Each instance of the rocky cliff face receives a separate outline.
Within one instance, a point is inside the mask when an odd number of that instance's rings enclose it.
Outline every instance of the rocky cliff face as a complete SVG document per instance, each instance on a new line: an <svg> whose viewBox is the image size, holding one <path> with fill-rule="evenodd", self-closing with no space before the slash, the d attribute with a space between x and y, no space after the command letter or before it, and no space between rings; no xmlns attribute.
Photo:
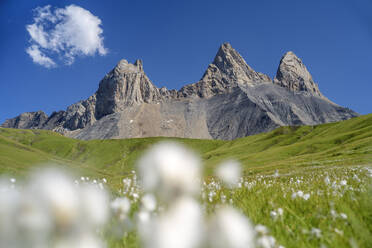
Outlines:
<svg viewBox="0 0 372 248"><path fill-rule="evenodd" d="M288 89L295 92L305 92L310 94L316 96L326 99L322 94L319 89L317 84L313 80L311 75L304 64L303 64L302 60L297 57L294 53L290 51L285 54L281 59L277 73L273 83Z"/></svg>
<svg viewBox="0 0 372 248"><path fill-rule="evenodd" d="M97 92L87 99L71 105L64 111L54 112L48 117L43 111L24 113L3 123L1 127L16 128L32 128L53 130L71 137L82 139L100 139L162 136L175 137L220 139L233 139L271 130L279 126L288 125L311 125L348 119L358 115L353 111L336 105L322 95L307 69L300 59L292 52L286 53L281 60L274 82L266 75L253 70L230 44L224 43L219 49L214 59L198 82L184 86L179 91L156 87L145 74L142 63L139 59L133 65L122 59L100 82Z"/></svg>
<svg viewBox="0 0 372 248"><path fill-rule="evenodd" d="M142 61L138 60L133 64L128 63L126 60L121 60L113 70L103 78L99 85L99 88L96 94L97 101L96 102L96 110L95 115L97 119L99 119L106 115L124 110L126 107L136 105L142 103L148 103L157 102L163 99L163 97L159 90L148 78L143 70Z"/></svg>
<svg viewBox="0 0 372 248"><path fill-rule="evenodd" d="M270 77L264 74L256 72L250 67L235 49L233 49L229 43L224 43L219 49L214 59L212 64L210 64L200 81L194 84L186 85L179 91L179 95L183 97L196 96L207 98L219 94L227 92L233 87L237 86L237 84L256 85L262 82L271 82Z"/></svg>
<svg viewBox="0 0 372 248"><path fill-rule="evenodd" d="M29 112L23 113L15 118L6 120L2 125L2 127L25 129L42 128L44 124L48 119L48 116L42 111L38 111L36 112Z"/></svg>

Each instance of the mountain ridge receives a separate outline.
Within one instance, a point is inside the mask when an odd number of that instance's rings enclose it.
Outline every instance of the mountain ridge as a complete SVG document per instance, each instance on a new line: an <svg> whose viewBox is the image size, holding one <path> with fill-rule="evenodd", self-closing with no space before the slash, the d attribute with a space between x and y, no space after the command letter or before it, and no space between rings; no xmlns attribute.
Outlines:
<svg viewBox="0 0 372 248"><path fill-rule="evenodd" d="M97 91L87 99L71 105L64 111L53 112L49 117L42 111L24 113L19 116L5 121L1 127L15 128L44 129L56 131L71 137L83 139L98 139L161 136L219 139L232 139L271 130L278 126L295 125L311 125L348 119L359 115L351 110L340 107L323 96L304 64L293 52L288 52L282 57L274 80L265 74L254 71L246 62L242 56L228 43L224 43L220 47L214 59L198 82L185 85L179 90L169 90L164 87L160 88L156 87L146 75L141 59L132 64L123 58L100 82Z"/></svg>

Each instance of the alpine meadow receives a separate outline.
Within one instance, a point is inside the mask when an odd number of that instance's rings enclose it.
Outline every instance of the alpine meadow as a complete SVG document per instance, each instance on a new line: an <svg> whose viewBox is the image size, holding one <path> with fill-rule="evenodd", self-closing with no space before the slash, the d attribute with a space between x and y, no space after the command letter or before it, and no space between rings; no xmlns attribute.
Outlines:
<svg viewBox="0 0 372 248"><path fill-rule="evenodd" d="M0 52L0 88L0 248L313 248L372 248L372 119L370 94L372 90L368 73L372 60L370 40L372 4L368 1L318 1L304 2L284 1L169 1L125 1L23 0L15 2L5 0L0 3Z"/></svg>

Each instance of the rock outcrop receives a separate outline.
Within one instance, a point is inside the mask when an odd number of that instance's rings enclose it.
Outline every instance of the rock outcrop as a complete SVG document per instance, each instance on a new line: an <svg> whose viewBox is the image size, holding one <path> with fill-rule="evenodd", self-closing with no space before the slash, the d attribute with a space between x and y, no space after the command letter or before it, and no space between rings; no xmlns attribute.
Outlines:
<svg viewBox="0 0 372 248"><path fill-rule="evenodd" d="M33 128L53 130L74 138L85 139L99 139L145 137L159 136L212 139L233 139L271 130L279 126L292 125L312 125L349 119L359 114L349 109L338 106L322 95L302 61L292 52L286 53L281 60L274 82L266 75L253 70L230 44L224 43L219 49L214 59L198 82L184 86L179 91L156 87L146 75L143 69L142 61L137 60L133 65L122 59L100 82L97 92L87 99L71 105L64 111L53 112L49 118L43 111L24 113L3 123L1 127L16 128Z"/></svg>
<svg viewBox="0 0 372 248"><path fill-rule="evenodd" d="M292 91L297 92L306 92L312 95L320 97L326 99L322 94L319 89L317 84L313 80L311 75L304 64L303 64L302 60L297 57L293 52L289 51L282 57L277 71L276 76L274 79L274 84L284 87Z"/></svg>
<svg viewBox="0 0 372 248"><path fill-rule="evenodd" d="M254 86L262 82L271 82L270 76L254 71L245 61L235 49L233 49L229 43L224 43L219 49L214 59L212 64L210 64L200 81L194 84L186 85L179 91L179 95L183 97L196 96L207 98L219 94L227 92L233 87L237 86L238 84Z"/></svg>
<svg viewBox="0 0 372 248"><path fill-rule="evenodd" d="M138 60L133 64L128 63L126 60L121 60L114 69L101 80L98 91L96 93L96 118L99 119L107 115L124 110L126 107L136 105L142 103L148 103L157 102L163 99L163 97L159 90L149 79L144 72L143 69L142 61Z"/></svg>
<svg viewBox="0 0 372 248"><path fill-rule="evenodd" d="M42 128L44 124L48 119L48 116L42 111L39 111L35 112L26 112L14 118L6 120L2 125L2 127L7 127L23 129L31 129Z"/></svg>

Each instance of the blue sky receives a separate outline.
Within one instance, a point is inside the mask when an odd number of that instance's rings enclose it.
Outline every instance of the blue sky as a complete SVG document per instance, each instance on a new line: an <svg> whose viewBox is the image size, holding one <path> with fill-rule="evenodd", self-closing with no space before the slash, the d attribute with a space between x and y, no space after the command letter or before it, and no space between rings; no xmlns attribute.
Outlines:
<svg viewBox="0 0 372 248"><path fill-rule="evenodd" d="M96 91L101 78L114 67L119 60L124 58L132 62L139 57L144 63L144 70L155 85L178 89L184 84L198 81L215 55L221 43L228 41L244 57L248 64L256 70L274 77L281 56L287 51L292 50L303 60L324 94L333 101L363 114L371 113L372 107L371 95L372 89L371 75L372 61L372 0L348 1L276 1L246 1L201 1L147 1L103 0L76 1L0 0L0 76L0 123L23 112L43 110L48 114L55 110L65 109L68 105L88 97ZM32 45L26 26L34 23L34 8L50 5L62 9L72 4L79 6L101 20L101 24L104 52L74 57L73 63L66 65L60 55L53 58L59 63L50 69L35 63L25 50Z"/></svg>

